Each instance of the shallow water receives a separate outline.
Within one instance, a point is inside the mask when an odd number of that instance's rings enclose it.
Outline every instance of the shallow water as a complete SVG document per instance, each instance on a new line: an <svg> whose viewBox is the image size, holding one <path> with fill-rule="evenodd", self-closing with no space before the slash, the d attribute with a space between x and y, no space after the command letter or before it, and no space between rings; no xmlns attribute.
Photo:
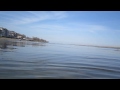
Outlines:
<svg viewBox="0 0 120 90"><path fill-rule="evenodd" d="M8 79L8 78L12 79L16 78L20 79L25 78L33 78L37 79L42 78L49 78L78 79L108 79L113 78L111 79L116 79L120 78L120 51L112 48L106 48L90 47L84 46L66 45L62 44L42 43L34 42L22 41L17 41L19 42L0 43L0 78Z"/></svg>

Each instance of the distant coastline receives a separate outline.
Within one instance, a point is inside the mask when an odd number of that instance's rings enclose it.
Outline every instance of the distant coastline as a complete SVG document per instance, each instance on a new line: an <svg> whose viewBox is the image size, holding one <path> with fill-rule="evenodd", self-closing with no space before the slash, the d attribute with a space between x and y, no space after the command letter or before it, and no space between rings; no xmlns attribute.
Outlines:
<svg viewBox="0 0 120 90"><path fill-rule="evenodd" d="M120 47L118 46L106 46L92 45L84 45L80 44L82 45L78 44L70 44L56 43L49 43L51 44L55 44L68 45L81 46L91 47L102 48L111 48L115 49L119 51L120 49ZM0 37L0 43L14 42L23 41L28 41L26 40L21 40L13 38ZM37 41L32 41L35 42Z"/></svg>
<svg viewBox="0 0 120 90"><path fill-rule="evenodd" d="M27 36L23 34L18 33L14 31L11 31L5 28L1 27L0 28L0 38L5 38L3 39L7 38L6 39L8 38L22 40L32 41L43 42L48 43L48 41L37 37L32 37L32 38Z"/></svg>
<svg viewBox="0 0 120 90"><path fill-rule="evenodd" d="M80 46L84 46L91 47L104 48L109 48L120 49L120 47L116 46L105 46L93 45L82 45L72 44L70 45Z"/></svg>
<svg viewBox="0 0 120 90"><path fill-rule="evenodd" d="M32 40L28 40L20 39L12 38L0 37L0 42L9 42L10 40L10 42L23 41L28 41L37 42L41 42L48 43L48 41L40 41Z"/></svg>
<svg viewBox="0 0 120 90"><path fill-rule="evenodd" d="M81 46L91 47L104 48L111 48L115 49L120 50L120 47L118 46L107 46L101 45L103 46L99 45L87 45L83 44L85 45L81 44L69 44L57 43L50 43L53 44L57 44L64 45L68 45Z"/></svg>

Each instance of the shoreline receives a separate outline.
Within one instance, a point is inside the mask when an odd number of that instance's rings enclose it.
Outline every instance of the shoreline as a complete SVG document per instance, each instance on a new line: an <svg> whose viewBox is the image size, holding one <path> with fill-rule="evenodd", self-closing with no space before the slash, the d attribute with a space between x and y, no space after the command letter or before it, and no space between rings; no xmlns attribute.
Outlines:
<svg viewBox="0 0 120 90"><path fill-rule="evenodd" d="M120 47L114 46L103 46L91 45L78 45L81 46L87 46L92 47L105 48L109 48L120 49Z"/></svg>
<svg viewBox="0 0 120 90"><path fill-rule="evenodd" d="M104 48L109 48L120 49L120 47L118 46L105 46L93 45L80 45L72 44L70 45L80 46L84 46L91 47Z"/></svg>
<svg viewBox="0 0 120 90"><path fill-rule="evenodd" d="M84 45L80 44L82 45L72 44L67 44L69 45L82 46L92 47L103 48L107 48L120 49L120 47L118 46L104 46L92 45ZM17 42L20 41L20 42L24 41L28 41L30 40L21 40L13 38L10 38L0 37L0 43L3 42L11 42L9 41L13 42ZM30 41L32 42L42 42L40 41ZM44 42L42 43L46 43L48 42Z"/></svg>
<svg viewBox="0 0 120 90"><path fill-rule="evenodd" d="M3 41L1 42L12 41L14 42L19 41L29 41L31 40L24 40L12 38L0 37L0 42ZM32 42L41 42L43 41L30 41ZM49 42L42 42L44 43L48 43Z"/></svg>
<svg viewBox="0 0 120 90"><path fill-rule="evenodd" d="M66 44L58 43L54 43L52 44L57 44L68 45L81 46L91 47L102 48L108 48L119 49L120 51L120 46L108 46L102 45L104 46L96 45L89 45L77 44Z"/></svg>

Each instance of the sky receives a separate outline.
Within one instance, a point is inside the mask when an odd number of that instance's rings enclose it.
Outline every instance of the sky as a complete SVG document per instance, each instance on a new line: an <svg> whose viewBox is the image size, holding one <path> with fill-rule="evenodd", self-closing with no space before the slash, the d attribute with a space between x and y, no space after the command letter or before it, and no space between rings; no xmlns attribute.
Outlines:
<svg viewBox="0 0 120 90"><path fill-rule="evenodd" d="M35 36L46 40L52 43L57 43L74 44L78 44L97 45L101 45L116 46L120 46L120 11L0 11L0 27L3 27L8 29L25 35L31 37Z"/></svg>

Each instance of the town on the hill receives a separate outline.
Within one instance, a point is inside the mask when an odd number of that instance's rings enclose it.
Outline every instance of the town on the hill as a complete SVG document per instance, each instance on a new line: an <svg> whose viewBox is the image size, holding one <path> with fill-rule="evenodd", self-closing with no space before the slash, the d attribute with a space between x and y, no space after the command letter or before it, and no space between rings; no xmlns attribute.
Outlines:
<svg viewBox="0 0 120 90"><path fill-rule="evenodd" d="M33 41L45 42L49 42L43 39L41 39L37 37L33 37L31 38L26 36L26 35L18 33L14 31L11 31L5 28L1 27L0 28L0 37L11 38L22 40Z"/></svg>

